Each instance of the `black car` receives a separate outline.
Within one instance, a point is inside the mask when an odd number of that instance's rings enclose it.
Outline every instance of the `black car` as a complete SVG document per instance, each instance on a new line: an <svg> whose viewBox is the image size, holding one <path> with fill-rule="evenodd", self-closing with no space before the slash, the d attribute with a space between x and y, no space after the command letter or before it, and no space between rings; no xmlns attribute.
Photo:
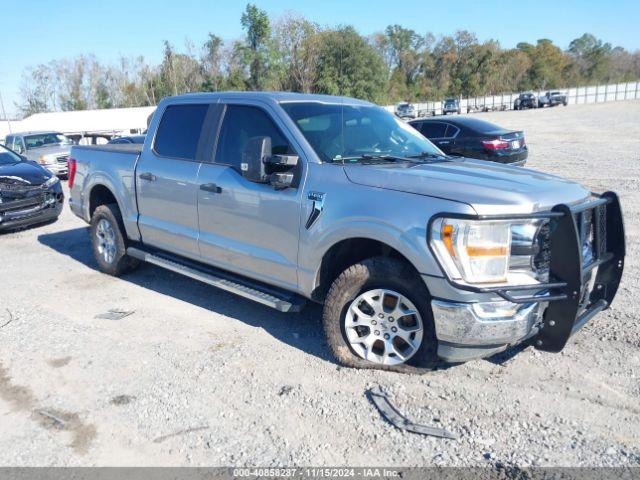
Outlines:
<svg viewBox="0 0 640 480"><path fill-rule="evenodd" d="M0 231L10 230L31 225L55 221L62 211L64 197L60 181L57 176L34 161L31 161L0 145Z"/></svg>
<svg viewBox="0 0 640 480"><path fill-rule="evenodd" d="M538 99L536 95L532 92L525 92L520 94L514 102L514 107L513 105L514 110L519 110L533 108L538 108Z"/></svg>
<svg viewBox="0 0 640 480"><path fill-rule="evenodd" d="M145 135L132 135L134 136L129 136L117 137L110 140L107 144L144 144L145 139Z"/></svg>
<svg viewBox="0 0 640 480"><path fill-rule="evenodd" d="M507 164L524 165L528 156L528 150L523 132L508 130L483 120L466 116L457 116L452 118L442 119L424 119L408 122L448 155L488 160Z"/></svg>

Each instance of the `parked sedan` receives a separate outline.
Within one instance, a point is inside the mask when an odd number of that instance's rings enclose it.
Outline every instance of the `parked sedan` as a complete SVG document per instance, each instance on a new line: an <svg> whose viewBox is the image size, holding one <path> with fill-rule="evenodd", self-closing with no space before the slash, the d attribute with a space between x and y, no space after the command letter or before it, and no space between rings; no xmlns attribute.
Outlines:
<svg viewBox="0 0 640 480"><path fill-rule="evenodd" d="M60 181L55 174L36 163L25 158L4 147L0 146L0 231L8 230L56 220L60 214L63 206L64 197Z"/></svg>
<svg viewBox="0 0 640 480"><path fill-rule="evenodd" d="M472 117L458 116L445 119L424 119L408 122L436 145L446 154L516 165L524 165L528 156L528 150L523 132L508 130L483 120Z"/></svg>

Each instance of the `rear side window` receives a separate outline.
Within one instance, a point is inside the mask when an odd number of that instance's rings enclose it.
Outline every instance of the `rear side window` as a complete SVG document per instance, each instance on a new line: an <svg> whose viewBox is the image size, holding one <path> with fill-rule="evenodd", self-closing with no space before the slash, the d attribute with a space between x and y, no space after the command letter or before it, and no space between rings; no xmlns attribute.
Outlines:
<svg viewBox="0 0 640 480"><path fill-rule="evenodd" d="M425 137L430 138L441 138L445 137L445 134L447 126L446 124L438 122L424 122L422 125L421 132Z"/></svg>
<svg viewBox="0 0 640 480"><path fill-rule="evenodd" d="M272 154L291 154L295 153L284 136L266 112L257 107L234 105L228 105L224 117L223 123L220 131L215 159L216 163L229 165L239 169L242 159L242 154L250 138L261 136L267 136L271 138L272 148Z"/></svg>
<svg viewBox="0 0 640 480"><path fill-rule="evenodd" d="M183 105L174 105L167 107L160 122L156 136L154 148L157 154L167 157L189 160L196 160L197 152L203 126L209 105L193 104L185 104Z"/></svg>
<svg viewBox="0 0 640 480"><path fill-rule="evenodd" d="M446 132L445 137L448 138L454 137L459 131L459 129L455 126L450 124L446 124Z"/></svg>

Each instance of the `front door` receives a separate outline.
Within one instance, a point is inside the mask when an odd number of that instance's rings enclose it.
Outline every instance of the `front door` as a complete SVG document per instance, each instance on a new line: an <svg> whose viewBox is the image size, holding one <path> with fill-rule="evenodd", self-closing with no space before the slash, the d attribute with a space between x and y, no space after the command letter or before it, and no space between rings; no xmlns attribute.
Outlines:
<svg viewBox="0 0 640 480"><path fill-rule="evenodd" d="M205 104L180 104L167 107L158 126L153 146L143 150L136 168L136 181L139 216L139 227L143 242L148 245L193 258L199 258L198 242L198 173L203 159L205 122L209 106Z"/></svg>
<svg viewBox="0 0 640 480"><path fill-rule="evenodd" d="M291 289L297 288L297 264L301 195L301 188L274 189L271 185L250 182L242 176L240 166L243 151L249 139L258 136L267 136L271 138L273 154L295 154L292 146L268 112L257 106L237 105L226 105L218 139L214 163L203 164L198 179L200 186L198 201L200 235L199 244L202 261L260 280ZM302 160L298 166L297 176L301 176L303 166Z"/></svg>

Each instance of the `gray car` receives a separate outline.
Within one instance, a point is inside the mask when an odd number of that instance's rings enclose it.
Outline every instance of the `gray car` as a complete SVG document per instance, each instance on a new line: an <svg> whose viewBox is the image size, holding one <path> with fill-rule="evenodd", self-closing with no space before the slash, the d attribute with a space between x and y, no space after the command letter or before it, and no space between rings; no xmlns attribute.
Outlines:
<svg viewBox="0 0 640 480"><path fill-rule="evenodd" d="M6 136L5 145L17 153L22 155L28 159L36 162L58 176L63 176L68 174L68 160L70 151L73 144L71 140L61 133L53 131L34 131L30 132L13 133Z"/></svg>
<svg viewBox="0 0 640 480"><path fill-rule="evenodd" d="M378 106L351 98L283 93L194 93L163 99L156 110L143 145L73 146L70 164L70 206L74 213L89 223L93 250L99 270L117 276L146 261L285 312L299 310L307 301L324 304L323 321L327 342L336 359L346 366L407 370L433 367L440 361L459 362L490 355L522 342L532 342L540 351L559 352L578 329L613 302L625 258L624 230L618 197L611 191L597 196L575 182L529 169L446 155L409 125Z"/></svg>

